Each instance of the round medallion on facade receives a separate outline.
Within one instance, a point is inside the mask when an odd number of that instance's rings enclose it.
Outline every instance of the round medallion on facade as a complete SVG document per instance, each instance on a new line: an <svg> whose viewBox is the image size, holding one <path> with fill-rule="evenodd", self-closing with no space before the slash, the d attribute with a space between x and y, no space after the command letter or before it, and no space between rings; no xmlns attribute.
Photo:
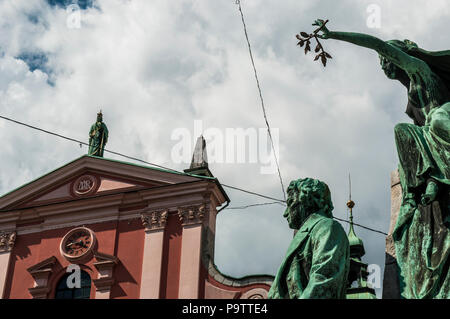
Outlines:
<svg viewBox="0 0 450 319"><path fill-rule="evenodd" d="M84 175L80 177L79 177L74 183L72 187L73 192L77 195L85 195L94 192L96 188L97 184L97 180L94 176L90 175Z"/></svg>
<svg viewBox="0 0 450 319"><path fill-rule="evenodd" d="M60 246L60 253L68 260L72 262L76 261L80 261L84 260L88 258L92 255L94 247L96 243L96 239L95 235L93 231L85 227L78 227L73 229L66 234L61 241Z"/></svg>

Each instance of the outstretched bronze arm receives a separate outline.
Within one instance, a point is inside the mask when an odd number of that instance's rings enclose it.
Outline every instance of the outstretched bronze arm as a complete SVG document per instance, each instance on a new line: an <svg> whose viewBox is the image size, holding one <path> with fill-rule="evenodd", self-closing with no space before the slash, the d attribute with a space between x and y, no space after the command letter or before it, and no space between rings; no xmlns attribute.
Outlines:
<svg viewBox="0 0 450 319"><path fill-rule="evenodd" d="M428 72L428 67L425 62L422 61L405 53L401 50L380 39L373 36L361 33L343 32L339 32L329 31L327 27L323 24L323 20L316 20L314 24L323 28L321 28L319 37L323 39L332 39L344 41L363 47L365 47L374 50L379 54L395 64L409 74L419 72Z"/></svg>

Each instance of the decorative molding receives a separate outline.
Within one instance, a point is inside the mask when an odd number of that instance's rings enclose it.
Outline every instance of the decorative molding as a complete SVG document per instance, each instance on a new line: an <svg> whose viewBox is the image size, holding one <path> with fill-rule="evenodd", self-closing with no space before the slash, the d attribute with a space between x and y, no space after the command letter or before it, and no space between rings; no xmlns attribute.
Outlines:
<svg viewBox="0 0 450 319"><path fill-rule="evenodd" d="M50 287L41 287L40 286L31 288L28 289L34 300L35 299L47 299L48 294L50 291L51 290Z"/></svg>
<svg viewBox="0 0 450 319"><path fill-rule="evenodd" d="M0 235L0 253L5 252L9 252L13 249L17 235L18 234L14 231L10 232L1 232Z"/></svg>
<svg viewBox="0 0 450 319"><path fill-rule="evenodd" d="M123 217L124 218L117 218L118 214L114 212L108 217L84 219L77 220L67 219L67 223L66 221L53 225L47 225L41 224L37 225L33 225L27 228L20 226L17 227L17 235L23 235L35 233L39 233L44 231L82 226L108 222L120 220L132 219L137 217L137 214Z"/></svg>
<svg viewBox="0 0 450 319"><path fill-rule="evenodd" d="M55 185L71 179L75 176L87 172L103 172L107 171L109 175L116 175L119 177L123 176L130 180L134 180L144 182L150 181L152 183L160 184L161 186L191 182L207 183L212 181L196 177L172 173L168 171L156 170L151 168L143 167L130 163L126 163L84 155L77 159L58 168L50 173L39 178L0 198L0 208L13 207L17 206L23 200L39 193ZM176 189L178 185L174 185Z"/></svg>
<svg viewBox="0 0 450 319"><path fill-rule="evenodd" d="M146 231L153 230L162 230L165 228L168 217L168 210L163 210L161 211L145 212L141 214L141 219L142 223L146 230Z"/></svg>
<svg viewBox="0 0 450 319"><path fill-rule="evenodd" d="M94 255L94 256L97 261L93 263L93 264L98 271L100 277L106 277L104 276L112 277L113 269L116 264L118 264L119 261L117 257L110 255L98 252L97 251Z"/></svg>
<svg viewBox="0 0 450 319"><path fill-rule="evenodd" d="M255 289L251 289L241 295L240 299L267 299L268 295L268 291L266 289L260 288L253 288Z"/></svg>
<svg viewBox="0 0 450 319"><path fill-rule="evenodd" d="M54 265L56 264L57 260L55 256L46 259L33 266L29 267L27 270L32 276L35 280L34 287L28 289L30 293L34 299L46 299L48 294L51 289L48 284L49 284L49 278L53 272Z"/></svg>
<svg viewBox="0 0 450 319"><path fill-rule="evenodd" d="M205 299L236 299L236 297L240 294L239 290L226 290L215 286L210 283L211 282L205 281Z"/></svg>
<svg viewBox="0 0 450 319"><path fill-rule="evenodd" d="M73 194L77 196L81 196L90 195L96 192L99 186L99 178L93 175L89 174L84 174L76 179L71 185L71 190Z"/></svg>
<svg viewBox="0 0 450 319"><path fill-rule="evenodd" d="M107 297L109 298L109 294L111 290L111 288L115 281L113 275L113 271L116 264L118 264L119 260L117 257L107 254L99 252L95 252L94 256L96 260L93 264L98 271L98 278L92 280L98 292L107 293Z"/></svg>
<svg viewBox="0 0 450 319"><path fill-rule="evenodd" d="M206 213L206 207L205 203L200 205L195 206L179 207L178 209L178 213L179 219L181 222L183 226L195 224L202 224Z"/></svg>
<svg viewBox="0 0 450 319"><path fill-rule="evenodd" d="M94 263L94 265L103 263L107 262L108 263L112 263L117 264L119 260L116 256L111 255L104 253L98 252L98 251L94 253L94 257L96 258L97 262L98 263Z"/></svg>
<svg viewBox="0 0 450 319"><path fill-rule="evenodd" d="M95 286L97 291L106 292L110 292L111 288L115 281L114 278L111 278L105 277L103 278L93 279L93 282Z"/></svg>
<svg viewBox="0 0 450 319"><path fill-rule="evenodd" d="M208 274L212 280L222 284L229 287L244 287L253 285L257 285L263 284L271 287L274 280L274 276L270 275L253 275L247 276L240 278L236 278L222 274L217 268L217 267L210 259L208 262L209 266L208 267ZM205 261L203 261L203 262L205 266ZM210 282L213 284L215 282Z"/></svg>

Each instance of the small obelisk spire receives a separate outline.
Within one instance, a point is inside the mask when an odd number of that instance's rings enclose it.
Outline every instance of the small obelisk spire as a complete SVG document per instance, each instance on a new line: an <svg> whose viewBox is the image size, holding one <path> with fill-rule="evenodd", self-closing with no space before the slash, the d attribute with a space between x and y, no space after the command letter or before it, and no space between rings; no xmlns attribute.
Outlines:
<svg viewBox="0 0 450 319"><path fill-rule="evenodd" d="M197 139L190 167L190 169L204 168L208 168L208 164L206 148L206 142L203 136L202 135Z"/></svg>
<svg viewBox="0 0 450 319"><path fill-rule="evenodd" d="M191 174L205 176L213 177L212 173L209 171L206 147L206 142L202 134L197 140L189 169L185 169L184 172Z"/></svg>

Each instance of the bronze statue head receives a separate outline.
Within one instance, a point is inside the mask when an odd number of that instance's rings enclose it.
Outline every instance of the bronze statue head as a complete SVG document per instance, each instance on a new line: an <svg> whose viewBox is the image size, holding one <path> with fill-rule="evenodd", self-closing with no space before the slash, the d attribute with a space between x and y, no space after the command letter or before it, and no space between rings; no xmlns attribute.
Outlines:
<svg viewBox="0 0 450 319"><path fill-rule="evenodd" d="M386 76L390 79L399 80L405 85L409 84L408 77L405 71L397 66L393 62L381 55L379 55L380 61L381 66ZM397 40L390 40L386 42L409 55L412 48L418 48L417 44L407 39L403 41Z"/></svg>
<svg viewBox="0 0 450 319"><path fill-rule="evenodd" d="M400 70L395 64L384 57L380 55L379 57L380 59L380 64L386 76L390 79L397 79Z"/></svg>
<svg viewBox="0 0 450 319"><path fill-rule="evenodd" d="M102 114L101 110L98 114L97 112L97 122L102 122Z"/></svg>
<svg viewBox="0 0 450 319"><path fill-rule="evenodd" d="M320 180L307 178L292 181L287 190L288 196L287 203L287 207L283 215L287 220L290 228L295 229L299 229L305 220L313 213L320 211L331 218L333 207L330 190L326 184Z"/></svg>

